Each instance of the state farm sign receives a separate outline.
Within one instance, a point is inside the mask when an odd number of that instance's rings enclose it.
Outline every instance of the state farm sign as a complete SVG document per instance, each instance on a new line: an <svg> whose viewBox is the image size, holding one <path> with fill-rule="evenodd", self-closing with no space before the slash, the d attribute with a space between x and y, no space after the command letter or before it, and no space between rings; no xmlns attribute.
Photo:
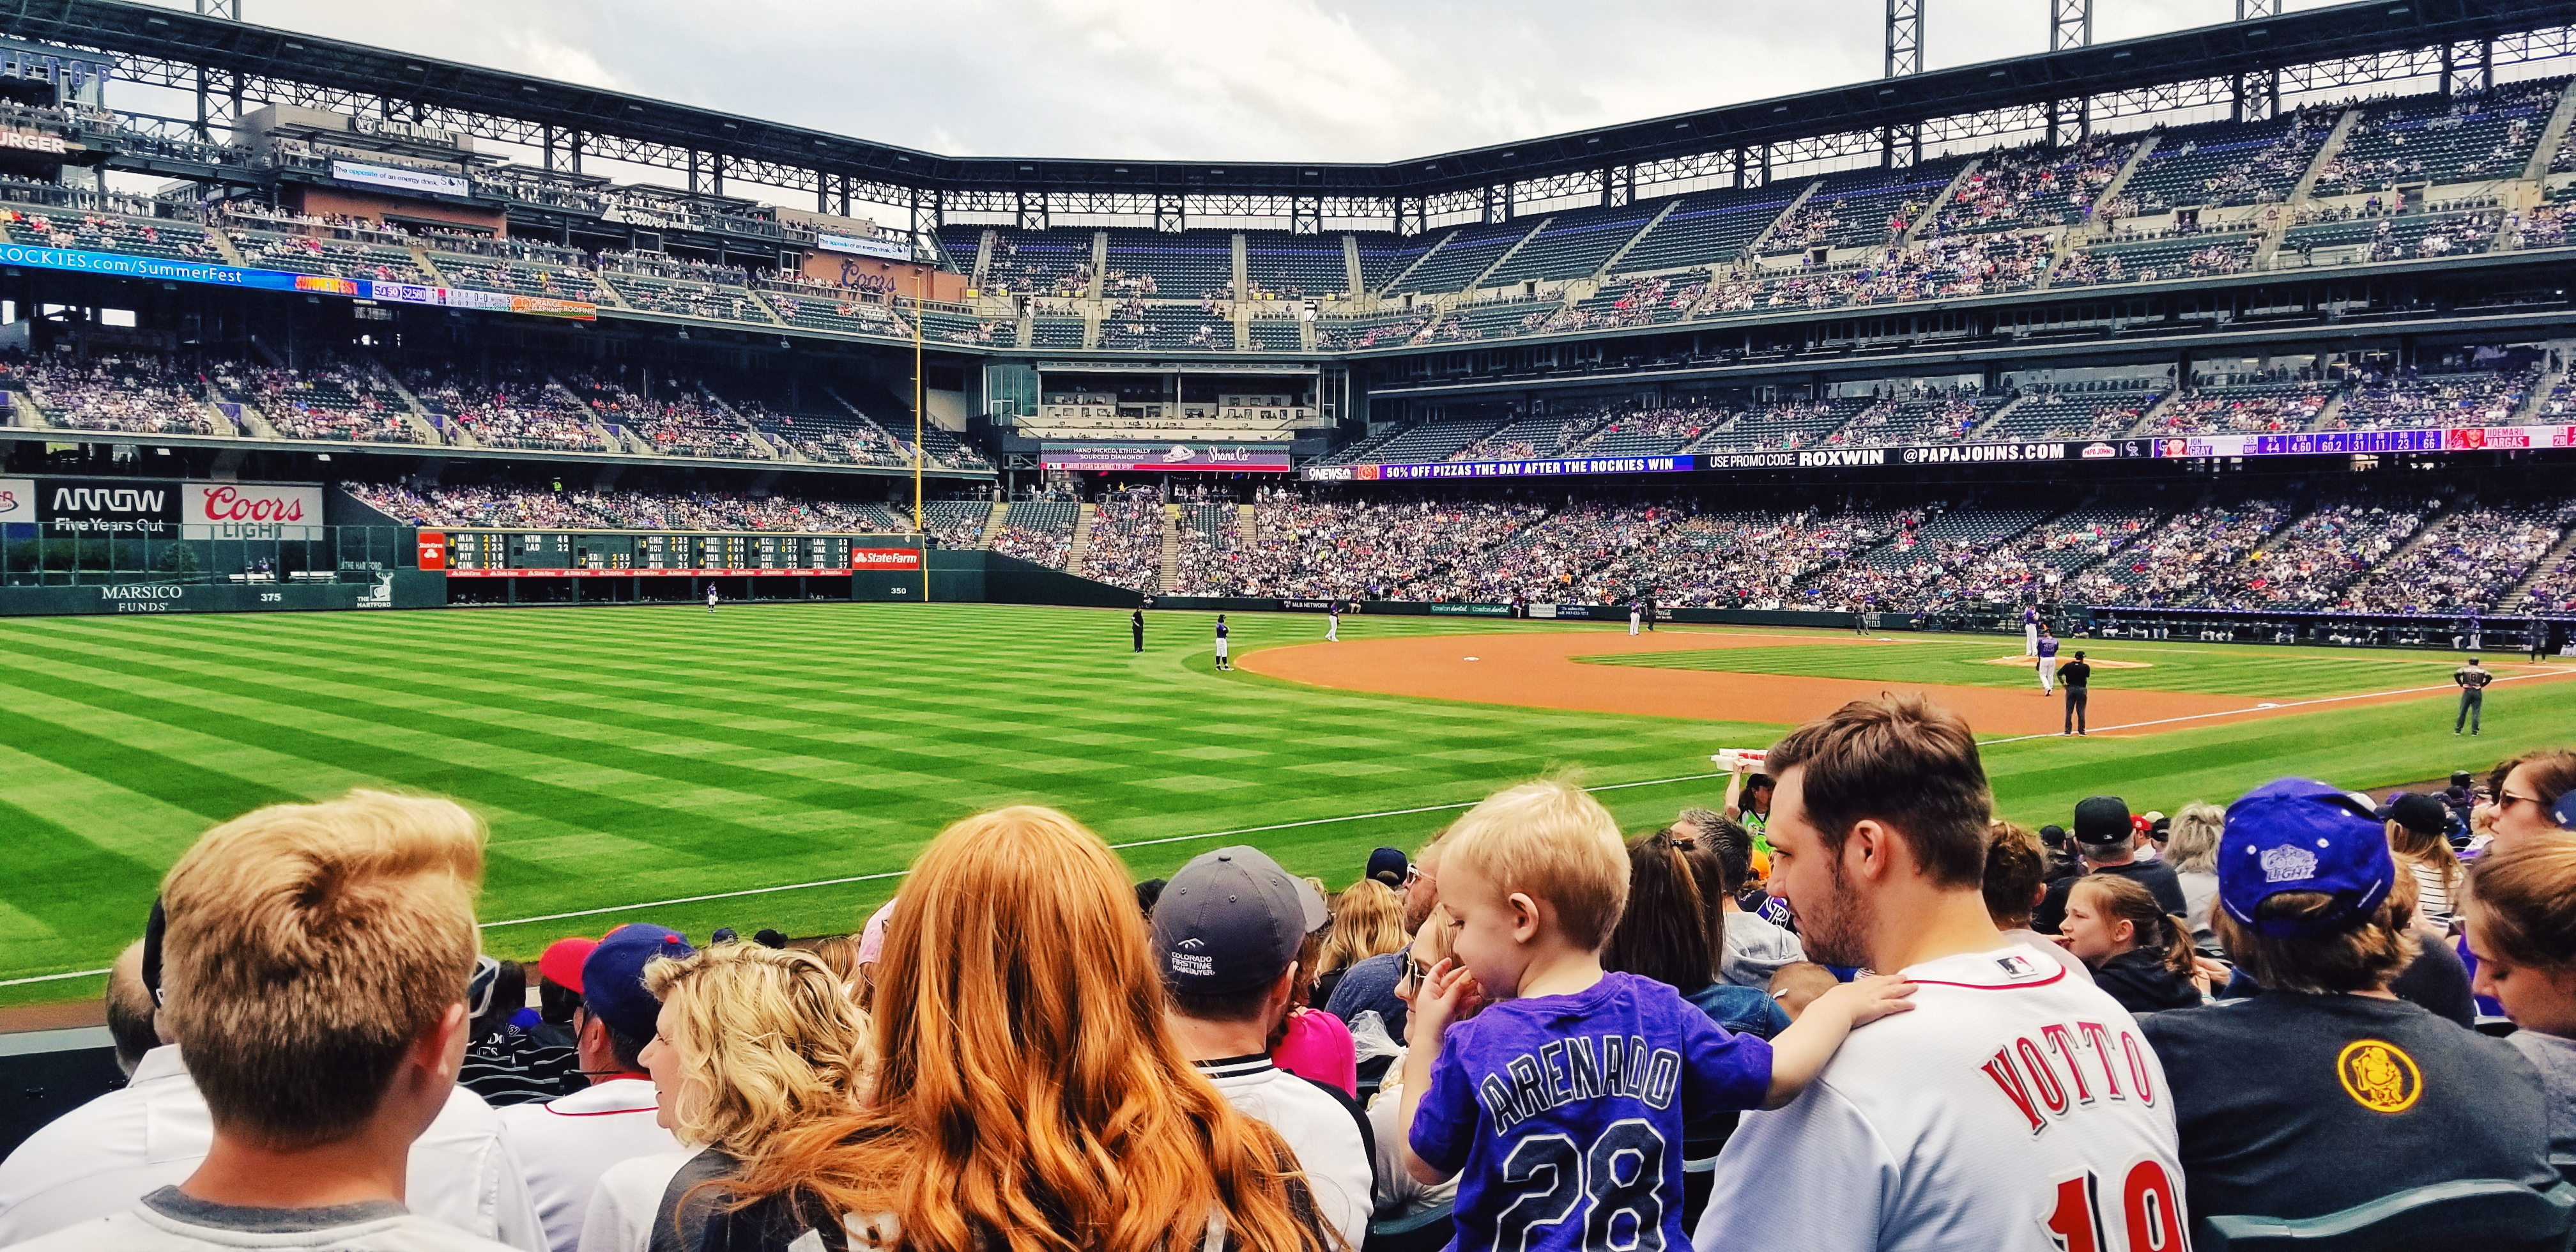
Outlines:
<svg viewBox="0 0 2576 1252"><path fill-rule="evenodd" d="M851 553L851 568L865 570L916 570L920 568L920 552L915 548L852 548Z"/></svg>
<svg viewBox="0 0 2576 1252"><path fill-rule="evenodd" d="M220 483L210 484L189 483L182 486L181 517L184 539L317 539L322 537L323 497L320 487Z"/></svg>

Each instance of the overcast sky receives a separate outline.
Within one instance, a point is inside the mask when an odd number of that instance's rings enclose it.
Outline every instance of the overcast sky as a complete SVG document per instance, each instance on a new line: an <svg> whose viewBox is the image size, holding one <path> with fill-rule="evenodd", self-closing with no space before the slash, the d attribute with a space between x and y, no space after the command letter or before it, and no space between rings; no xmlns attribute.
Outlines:
<svg viewBox="0 0 2576 1252"><path fill-rule="evenodd" d="M1387 161L1845 83L1880 74L1883 0L1638 0L1565 4L1510 0L942 0L412 0L397 4L320 0L241 0L250 22L627 91L948 154L1259 160ZM1927 61L1935 68L2045 50L2047 0L1927 0ZM2100 0L2096 43L2232 20L2235 0Z"/></svg>

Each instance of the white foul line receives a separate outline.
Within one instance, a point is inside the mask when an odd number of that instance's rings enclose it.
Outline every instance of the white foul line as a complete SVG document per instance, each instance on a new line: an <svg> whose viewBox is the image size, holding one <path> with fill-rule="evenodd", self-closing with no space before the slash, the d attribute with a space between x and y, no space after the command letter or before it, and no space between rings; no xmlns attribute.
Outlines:
<svg viewBox="0 0 2576 1252"><path fill-rule="evenodd" d="M571 911L479 924L482 930L620 912L902 877L910 871L898 870L806 882L699 895L609 907ZM1455 803L1323 818L1209 832L1109 844L1113 851L1338 823L1470 808L1481 800ZM1585 788L1594 792L1660 785L1725 777L1725 773L1705 773Z"/></svg>
<svg viewBox="0 0 2576 1252"><path fill-rule="evenodd" d="M2104 727L2106 731L2133 729L2188 721L2276 711L2338 702L2453 690L2458 684L2441 685L2271 703L2251 708L2189 715ZM2038 739L2048 739L2069 736L2045 732L2041 733L1979 741L1981 747ZM2576 670L2545 673L2498 676L2491 681L2497 683L2529 679L2559 677L2576 674Z"/></svg>

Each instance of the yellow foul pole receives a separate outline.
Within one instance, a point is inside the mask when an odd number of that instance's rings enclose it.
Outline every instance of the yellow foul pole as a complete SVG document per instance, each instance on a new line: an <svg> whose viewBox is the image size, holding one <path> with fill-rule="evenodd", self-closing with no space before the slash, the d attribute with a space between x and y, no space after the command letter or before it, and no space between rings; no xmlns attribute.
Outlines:
<svg viewBox="0 0 2576 1252"><path fill-rule="evenodd" d="M921 560L923 603L930 601L930 569L929 548L923 516L923 447L924 403L923 348L924 288L927 273L916 266L914 409L915 425L913 472L915 492L914 519Z"/></svg>

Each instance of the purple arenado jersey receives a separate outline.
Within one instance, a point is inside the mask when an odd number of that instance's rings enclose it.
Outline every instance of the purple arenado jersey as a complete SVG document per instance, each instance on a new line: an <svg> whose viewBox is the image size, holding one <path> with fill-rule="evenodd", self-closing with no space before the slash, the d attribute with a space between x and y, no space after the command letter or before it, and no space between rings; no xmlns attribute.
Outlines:
<svg viewBox="0 0 2576 1252"><path fill-rule="evenodd" d="M1611 973L1581 994L1503 1001L1448 1029L1409 1138L1416 1156L1457 1176L1455 1249L1535 1252L1539 1249L1688 1248L1682 1223L1684 1125L1719 1110L1760 1108L1767 1096L1773 1066L1770 1044L1753 1036L1727 1033L1670 986L1631 974Z"/></svg>

